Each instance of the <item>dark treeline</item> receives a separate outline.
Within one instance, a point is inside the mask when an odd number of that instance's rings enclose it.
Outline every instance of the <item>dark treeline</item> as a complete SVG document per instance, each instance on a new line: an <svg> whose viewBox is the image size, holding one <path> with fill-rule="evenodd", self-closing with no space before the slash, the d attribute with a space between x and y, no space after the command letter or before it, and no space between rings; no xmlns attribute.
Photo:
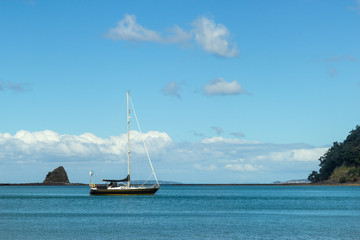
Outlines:
<svg viewBox="0 0 360 240"><path fill-rule="evenodd" d="M350 132L345 141L341 143L334 142L332 147L319 159L320 163L320 168L319 172L314 171L309 175L308 179L312 182L317 182L324 181L328 180L335 169L336 168L343 165L359 167L360 165L360 126L356 126L356 128Z"/></svg>

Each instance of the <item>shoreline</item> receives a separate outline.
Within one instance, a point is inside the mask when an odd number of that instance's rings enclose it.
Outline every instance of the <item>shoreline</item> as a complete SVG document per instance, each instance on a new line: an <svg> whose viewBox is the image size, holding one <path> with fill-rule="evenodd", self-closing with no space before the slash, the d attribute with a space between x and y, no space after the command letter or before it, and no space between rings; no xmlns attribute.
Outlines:
<svg viewBox="0 0 360 240"><path fill-rule="evenodd" d="M342 183L344 184L336 183L332 183L334 184L328 183L313 183L315 184L309 183L285 183L281 184L275 183L277 184L268 183L270 184L264 184L261 183L257 184L164 184L162 185L181 186L360 186L360 183Z"/></svg>

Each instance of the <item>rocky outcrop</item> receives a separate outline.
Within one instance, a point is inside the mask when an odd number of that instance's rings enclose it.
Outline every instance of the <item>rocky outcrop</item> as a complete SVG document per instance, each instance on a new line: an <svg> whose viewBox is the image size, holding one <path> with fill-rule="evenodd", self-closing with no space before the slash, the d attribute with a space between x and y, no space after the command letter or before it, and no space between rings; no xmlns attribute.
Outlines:
<svg viewBox="0 0 360 240"><path fill-rule="evenodd" d="M42 182L45 184L69 184L69 180L66 172L63 166L59 166L59 167L55 169L51 172L48 173L44 181Z"/></svg>

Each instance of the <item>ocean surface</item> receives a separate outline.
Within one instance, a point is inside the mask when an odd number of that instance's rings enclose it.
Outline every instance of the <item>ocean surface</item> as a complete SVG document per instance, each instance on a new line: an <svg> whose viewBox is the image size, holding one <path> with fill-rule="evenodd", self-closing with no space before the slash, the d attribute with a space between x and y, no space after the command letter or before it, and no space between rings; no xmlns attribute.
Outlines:
<svg viewBox="0 0 360 240"><path fill-rule="evenodd" d="M360 187L318 186L164 186L153 196L89 196L87 186L0 186L0 239L360 239Z"/></svg>

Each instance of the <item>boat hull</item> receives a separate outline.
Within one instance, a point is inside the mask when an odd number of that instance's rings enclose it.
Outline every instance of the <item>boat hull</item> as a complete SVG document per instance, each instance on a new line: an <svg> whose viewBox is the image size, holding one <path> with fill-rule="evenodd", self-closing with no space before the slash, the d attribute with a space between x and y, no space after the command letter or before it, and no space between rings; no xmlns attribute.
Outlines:
<svg viewBox="0 0 360 240"><path fill-rule="evenodd" d="M93 195L154 195L157 191L160 188L158 187L152 187L150 188L135 188L115 189L110 189L112 188L105 189L90 188L90 194Z"/></svg>

